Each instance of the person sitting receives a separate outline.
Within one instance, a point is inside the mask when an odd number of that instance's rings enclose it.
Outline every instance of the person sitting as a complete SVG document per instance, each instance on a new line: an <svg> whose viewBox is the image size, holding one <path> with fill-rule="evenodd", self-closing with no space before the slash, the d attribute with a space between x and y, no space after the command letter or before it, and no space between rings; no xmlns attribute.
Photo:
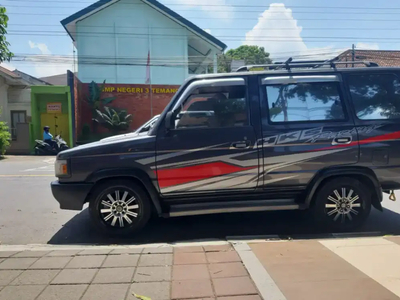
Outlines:
<svg viewBox="0 0 400 300"><path fill-rule="evenodd" d="M57 146L56 142L54 141L53 140L53 135L49 132L50 128L49 126L45 126L44 128L43 137L44 142L45 142L51 146L51 147L55 149Z"/></svg>

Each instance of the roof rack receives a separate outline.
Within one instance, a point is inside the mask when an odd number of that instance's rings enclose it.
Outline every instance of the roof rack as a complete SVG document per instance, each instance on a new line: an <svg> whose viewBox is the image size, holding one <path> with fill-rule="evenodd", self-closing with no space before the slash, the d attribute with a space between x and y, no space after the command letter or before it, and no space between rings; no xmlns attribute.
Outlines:
<svg viewBox="0 0 400 300"><path fill-rule="evenodd" d="M289 58L286 62L270 64L260 65L255 65L243 66L237 69L236 72L250 71L263 70L274 70L283 69L290 70L296 68L317 68L325 66L328 66L335 69L337 65L352 65L361 64L367 67L380 67L377 63L366 61L337 62L335 59L331 60L323 61L319 62L317 61L307 61L293 62L293 58Z"/></svg>

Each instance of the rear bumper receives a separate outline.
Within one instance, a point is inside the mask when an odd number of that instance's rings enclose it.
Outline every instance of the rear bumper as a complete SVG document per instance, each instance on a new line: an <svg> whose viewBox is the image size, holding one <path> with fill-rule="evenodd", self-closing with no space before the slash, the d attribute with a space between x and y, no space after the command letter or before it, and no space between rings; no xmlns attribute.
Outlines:
<svg viewBox="0 0 400 300"><path fill-rule="evenodd" d="M51 187L52 193L55 198L60 204L60 209L73 210L82 210L83 206L90 191L93 186L93 183L60 183L59 181L55 181L51 183Z"/></svg>

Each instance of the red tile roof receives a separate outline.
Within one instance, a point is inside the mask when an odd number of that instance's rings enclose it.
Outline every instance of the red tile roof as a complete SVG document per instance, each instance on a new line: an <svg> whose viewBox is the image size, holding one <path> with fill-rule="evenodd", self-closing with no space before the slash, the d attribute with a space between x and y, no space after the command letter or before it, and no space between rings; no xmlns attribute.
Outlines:
<svg viewBox="0 0 400 300"><path fill-rule="evenodd" d="M395 51L373 50L355 50L355 61L366 61L373 62L377 63L380 67L400 67L400 51ZM348 50L338 56L338 61L348 61L349 63L348 67L352 67L351 63L352 59L352 50ZM356 67L362 67L362 65L356 65ZM345 65L340 67L347 67Z"/></svg>
<svg viewBox="0 0 400 300"><path fill-rule="evenodd" d="M13 78L19 79L21 77L11 71L5 68L0 66L0 72L1 72Z"/></svg>

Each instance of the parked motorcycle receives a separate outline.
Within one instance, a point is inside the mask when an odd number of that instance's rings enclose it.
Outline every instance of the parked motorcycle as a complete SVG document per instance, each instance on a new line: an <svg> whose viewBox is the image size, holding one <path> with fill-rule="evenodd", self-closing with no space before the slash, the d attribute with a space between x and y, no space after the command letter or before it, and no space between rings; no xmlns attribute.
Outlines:
<svg viewBox="0 0 400 300"><path fill-rule="evenodd" d="M49 144L45 142L42 140L35 140L36 144L34 150L35 148L35 154L38 155L55 155L62 151L69 149L69 148L65 140L62 139L61 135L58 135L54 137L55 147L53 147Z"/></svg>

